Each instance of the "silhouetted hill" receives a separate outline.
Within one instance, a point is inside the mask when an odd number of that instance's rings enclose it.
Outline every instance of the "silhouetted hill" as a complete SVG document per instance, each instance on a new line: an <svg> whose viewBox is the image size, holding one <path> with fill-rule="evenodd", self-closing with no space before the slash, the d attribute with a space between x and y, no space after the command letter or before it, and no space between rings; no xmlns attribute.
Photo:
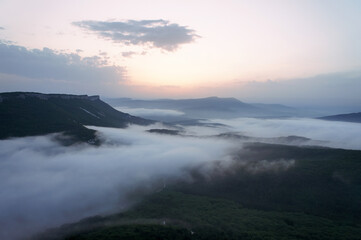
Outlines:
<svg viewBox="0 0 361 240"><path fill-rule="evenodd" d="M169 109L181 111L186 114L181 118L225 118L248 117L276 117L295 116L298 114L296 109L278 104L253 104L245 103L235 98L230 98L208 97L209 98L189 99L181 99L177 100L173 99L143 100L137 100L126 98L106 99L105 101L115 107L141 108L156 109Z"/></svg>
<svg viewBox="0 0 361 240"><path fill-rule="evenodd" d="M361 112L356 113L342 114L329 116L321 117L320 119L333 121L337 121L352 122L361 123Z"/></svg>
<svg viewBox="0 0 361 240"><path fill-rule="evenodd" d="M107 104L99 99L99 96L76 95L60 94L47 94L23 92L13 92L9 93L0 93L0 139L4 139L10 137L17 137L37 135L64 131L68 134L76 136L82 140L93 139L95 130L88 129L83 125L88 125L108 127L117 127L122 128L127 126L127 124L148 124L152 122L141 118L132 116L126 113L117 111Z"/></svg>

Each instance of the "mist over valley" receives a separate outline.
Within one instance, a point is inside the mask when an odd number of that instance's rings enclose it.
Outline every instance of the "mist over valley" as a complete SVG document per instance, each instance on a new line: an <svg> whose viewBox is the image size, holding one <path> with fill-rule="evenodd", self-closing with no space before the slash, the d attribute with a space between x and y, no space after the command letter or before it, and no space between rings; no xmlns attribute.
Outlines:
<svg viewBox="0 0 361 240"><path fill-rule="evenodd" d="M361 240L361 230L361 13L361 1L349 0L316 1L312 0L285 1L281 0L204 1L130 0L54 1L0 0L0 240L311 240Z"/></svg>
<svg viewBox="0 0 361 240"><path fill-rule="evenodd" d="M111 128L110 116L118 115L115 110L97 98L86 98L80 99L76 96L20 93L2 95L2 115L9 119L20 114L30 119L47 114L37 105L57 104L56 113L59 117L65 115L78 120L77 128L83 128L93 134L87 135L75 130L73 126L65 127L63 132L48 127L58 122L46 117L44 129L50 132L44 136L41 128L32 129L37 136L18 137L18 130L14 132L8 123L7 134L12 137L0 141L1 175L1 237L9 239L30 238L48 229L96 215L105 216L120 212L127 212L140 204L149 196L166 191L173 191L226 199L244 204L246 208L293 211L308 211L312 214L334 218L332 201L327 203L325 209L313 210L314 201L289 205L278 199L281 195L278 191L291 191L287 183L291 173L301 171L303 163L309 161L330 167L327 173L314 173L307 177L329 178L336 183L329 186L319 183L319 187L327 191L344 192L346 186L353 188L358 186L358 179L350 169L337 166L354 154L360 155L361 125L357 123L330 121L309 118L289 117L254 118L250 117L218 119L198 119L199 115L192 117L189 112L186 120L158 123L141 118L151 112L155 116L182 116L179 108L163 110L157 104L158 110L143 108L128 108L134 116L121 113L128 125L119 125L120 128ZM341 201L341 212L335 213L337 219L343 219L350 213L346 205L356 203L361 195L353 193ZM82 232L66 229L56 231L57 240L68 235ZM87 224L79 229L98 229L109 221L106 217L93 226ZM354 206L352 219L357 222L359 217L358 207ZM22 111L30 103L36 111ZM8 109L18 103L19 113ZM300 192L304 191L296 178L295 186ZM216 111L223 111L209 103L209 109ZM359 165L357 157L352 162L350 168ZM311 194L314 198L325 201L324 196ZM291 194L289 201L299 201L298 197ZM259 200L257 192L270 197ZM318 155L326 159L324 163L317 162ZM103 127L87 125L93 121ZM226 191L217 188L227 183ZM267 186L278 178L276 186ZM47 239L49 235L39 235L41 239ZM202 225L188 222L196 228ZM260 185L264 178L271 178ZM341 156L336 162L333 156ZM267 191L278 186L278 190ZM148 220L153 224L159 220ZM237 188L247 183L247 187ZM344 187L336 185L345 183Z"/></svg>

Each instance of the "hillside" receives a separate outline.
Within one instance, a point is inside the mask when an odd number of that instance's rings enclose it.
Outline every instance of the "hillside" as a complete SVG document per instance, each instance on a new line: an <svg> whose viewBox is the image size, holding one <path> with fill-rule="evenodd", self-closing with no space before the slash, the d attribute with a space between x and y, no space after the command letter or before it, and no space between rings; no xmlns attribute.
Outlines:
<svg viewBox="0 0 361 240"><path fill-rule="evenodd" d="M320 119L333 121L337 121L352 122L361 123L361 112L357 112L359 113L354 113L344 114L334 115L322 117Z"/></svg>
<svg viewBox="0 0 361 240"><path fill-rule="evenodd" d="M361 207L359 203L361 199L361 151L336 149L319 147L303 147L256 143L249 143L241 150L235 154L235 162L230 169L218 170L214 172L211 179L196 170L193 173L194 182L190 184L186 183L176 185L176 189L184 193L224 198L242 203L245 207L267 210L303 212L309 214L336 220L342 220L361 223Z"/></svg>
<svg viewBox="0 0 361 240"><path fill-rule="evenodd" d="M13 92L11 93L0 93L0 139L4 139L10 137L17 137L39 135L63 131L84 141L94 138L94 130L87 129L84 125L90 125L108 127L117 127L122 128L127 126L127 124L149 124L151 121L129 115L129 114L117 111L107 104L100 100L99 96L76 95L58 94L48 94L21 92Z"/></svg>
<svg viewBox="0 0 361 240"><path fill-rule="evenodd" d="M240 239L247 240L265 240L288 239L339 240L343 239L358 240L361 233L360 227L356 225L341 224L325 218L309 215L304 213L269 211L265 211L247 208L236 202L220 198L207 197L166 190L150 196L135 208L125 213L104 217L98 216L86 219L76 224L70 225L65 225L59 229L53 229L33 239L38 240L119 240L135 239L154 240L160 239L199 240L203 239L218 240Z"/></svg>
<svg viewBox="0 0 361 240"><path fill-rule="evenodd" d="M184 116L179 117L180 120L186 118L194 119L197 118L225 118L248 117L268 117L293 116L297 115L297 110L293 108L276 104L255 104L245 103L235 98L230 98L208 97L209 98L187 99L181 99L177 100L173 99L145 100L137 100L128 98L106 99L105 101L114 107L142 108L151 109L168 109L180 111L184 113Z"/></svg>
<svg viewBox="0 0 361 240"><path fill-rule="evenodd" d="M215 169L213 173L204 175L201 167L191 170L192 181L169 182L165 188L156 191L131 209L125 212L108 216L98 216L86 219L74 224L68 224L56 229L50 230L34 239L70 239L74 240L109 239L257 239L359 239L361 232L361 172L360 151L311 147L301 147L256 143L245 146L244 150L235 153L235 161L231 166L225 167L221 165Z"/></svg>

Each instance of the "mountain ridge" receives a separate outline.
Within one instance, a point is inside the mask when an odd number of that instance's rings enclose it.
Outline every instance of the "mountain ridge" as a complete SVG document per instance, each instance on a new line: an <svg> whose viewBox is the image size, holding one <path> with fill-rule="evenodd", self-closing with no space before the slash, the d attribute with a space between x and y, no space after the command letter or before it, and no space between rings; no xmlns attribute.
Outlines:
<svg viewBox="0 0 361 240"><path fill-rule="evenodd" d="M97 100L101 100L99 95L87 96L89 95L83 95L63 94L48 94L33 92L3 92L5 93L0 93L0 102L4 101L3 100L3 99L16 98L24 99L28 97L33 97L44 100L47 100L51 98L70 99L80 99L93 101Z"/></svg>
<svg viewBox="0 0 361 240"><path fill-rule="evenodd" d="M318 118L320 119L332 121L341 121L348 122L361 123L361 112L358 112L356 113L341 114L326 116Z"/></svg>
<svg viewBox="0 0 361 240"><path fill-rule="evenodd" d="M141 100L129 98L109 98L104 100L114 107L118 107L156 109L169 109L184 112L184 116L183 117L191 119L208 118L226 118L249 117L280 117L297 116L298 114L297 109L279 104L258 104L246 103L235 98L223 98L212 96L213 97L184 99L165 99L145 100Z"/></svg>
<svg viewBox="0 0 361 240"><path fill-rule="evenodd" d="M87 128L83 125L89 125L105 127L114 127L123 128L130 124L146 125L152 123L152 121L130 115L116 110L101 100L99 96L60 94L48 94L29 92L10 92L6 93L0 93L0 139L5 139L11 137L16 137L33 136L59 132L64 132L76 139L87 142L96 138L95 131Z"/></svg>

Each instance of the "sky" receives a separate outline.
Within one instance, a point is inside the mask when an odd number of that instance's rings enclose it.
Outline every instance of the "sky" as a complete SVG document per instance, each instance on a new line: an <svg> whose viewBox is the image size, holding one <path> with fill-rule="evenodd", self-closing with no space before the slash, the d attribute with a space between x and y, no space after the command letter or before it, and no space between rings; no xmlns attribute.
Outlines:
<svg viewBox="0 0 361 240"><path fill-rule="evenodd" d="M360 106L359 90L361 86L361 14L361 2L356 0L296 0L182 1L142 0L104 1L0 0L0 91L32 91L50 93L96 94L107 97L158 98L193 98L210 96L233 97L250 102L281 103L291 105L319 105Z"/></svg>

